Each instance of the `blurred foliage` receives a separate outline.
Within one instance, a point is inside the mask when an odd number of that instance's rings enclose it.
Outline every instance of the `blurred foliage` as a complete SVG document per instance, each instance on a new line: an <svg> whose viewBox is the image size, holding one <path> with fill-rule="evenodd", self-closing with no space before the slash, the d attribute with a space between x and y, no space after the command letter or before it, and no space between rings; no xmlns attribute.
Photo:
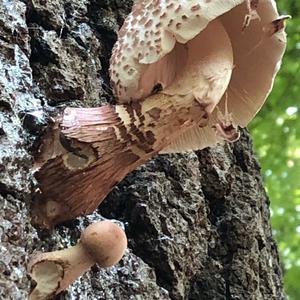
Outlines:
<svg viewBox="0 0 300 300"><path fill-rule="evenodd" d="M266 104L250 126L256 150L260 158L266 183L267 190L271 200L272 223L275 237L278 242L285 276L285 288L290 300L300 300L300 294L300 194L300 113L300 0L278 0L277 3L281 14L292 14L292 19L287 21L288 45L281 69L276 79L274 88Z"/></svg>

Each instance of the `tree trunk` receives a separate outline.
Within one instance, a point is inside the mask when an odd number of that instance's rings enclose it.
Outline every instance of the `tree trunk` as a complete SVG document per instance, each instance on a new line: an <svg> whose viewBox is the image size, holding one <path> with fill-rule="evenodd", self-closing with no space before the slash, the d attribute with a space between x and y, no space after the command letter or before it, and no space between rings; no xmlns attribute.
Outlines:
<svg viewBox="0 0 300 300"><path fill-rule="evenodd" d="M98 210L91 215L58 226L50 233L35 229L30 223L31 189L34 183L32 170L33 158L40 137L47 127L51 115L66 106L98 106L102 103L114 101L109 87L108 70L108 60L119 27L130 10L132 3L127 0L48 0L3 0L0 4L0 235L0 299L26 299L32 283L27 275L26 266L30 254L34 251L51 251L75 244L82 230L88 224L103 217L116 219L124 223L129 242L129 248L123 260L116 266L106 270L94 267L57 298L62 299L260 299L284 299L281 272L276 244L273 239L270 225L269 201L264 189L259 166L253 152L249 132L243 130L241 139L234 144L226 144L194 153L163 155L157 157L127 176L110 194Z"/></svg>

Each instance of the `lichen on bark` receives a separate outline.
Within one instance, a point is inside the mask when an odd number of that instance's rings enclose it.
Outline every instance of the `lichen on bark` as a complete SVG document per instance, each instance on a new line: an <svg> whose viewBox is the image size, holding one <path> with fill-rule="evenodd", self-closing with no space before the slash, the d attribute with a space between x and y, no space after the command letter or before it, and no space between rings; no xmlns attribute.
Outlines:
<svg viewBox="0 0 300 300"><path fill-rule="evenodd" d="M269 219L269 200L264 190L258 164L253 152L249 133L244 129L241 139L233 145L226 144L194 153L167 155L158 156L126 177L110 194L97 211L91 215L58 226L50 233L35 229L30 222L31 191L34 184L33 173L33 155L40 137L50 122L51 116L66 106L99 106L102 102L114 103L108 80L108 60L119 27L130 10L132 2L124 0L97 1L91 0L63 1L59 0L40 1L36 0L16 1L3 0L0 4L0 203L0 299L25 299L32 284L26 272L28 257L35 250L54 250L75 244L80 235L80 231L90 223L103 217L116 219L124 224L129 240L129 248L123 260L115 267L105 270L95 267L59 297L63 299L190 299L284 299L281 273L276 245L273 239Z"/></svg>

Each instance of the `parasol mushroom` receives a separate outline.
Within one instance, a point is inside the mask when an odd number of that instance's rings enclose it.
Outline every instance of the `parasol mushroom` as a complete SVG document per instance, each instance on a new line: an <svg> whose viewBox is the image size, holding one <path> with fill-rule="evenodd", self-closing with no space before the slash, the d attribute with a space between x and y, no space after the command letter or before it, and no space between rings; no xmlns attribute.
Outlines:
<svg viewBox="0 0 300 300"><path fill-rule="evenodd" d="M286 37L283 29L286 16L279 17L274 0L238 1L199 1L145 0L136 2L131 13L125 21L113 50L110 68L111 82L118 104L92 108L67 108L58 127L46 137L38 162L38 169L36 176L38 182L39 200L34 204L33 217L35 222L45 227L50 227L58 223L93 211L117 183L138 166L158 153L168 153L200 149L213 145L222 140L235 141L239 135L237 126L246 126L261 107L271 89L276 74L279 68L286 43Z"/></svg>
<svg viewBox="0 0 300 300"><path fill-rule="evenodd" d="M83 231L80 239L76 246L67 249L44 253L35 254L31 259L28 265L28 268L32 278L36 281L37 285L29 295L29 300L43 300L48 299L58 294L69 286L74 281L85 272L89 270L96 263L101 267L106 268L115 265L122 257L127 247L127 240L124 231L117 225L109 221L102 221L91 224Z"/></svg>

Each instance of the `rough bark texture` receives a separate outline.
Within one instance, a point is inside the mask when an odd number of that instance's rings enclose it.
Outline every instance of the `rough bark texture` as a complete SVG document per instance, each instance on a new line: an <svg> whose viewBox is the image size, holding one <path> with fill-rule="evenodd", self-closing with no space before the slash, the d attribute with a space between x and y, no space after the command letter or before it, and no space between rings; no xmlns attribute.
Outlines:
<svg viewBox="0 0 300 300"><path fill-rule="evenodd" d="M32 167L32 155L39 137L49 122L49 112L65 106L95 106L106 101L114 102L108 84L108 61L118 28L133 4L126 0L72 0L26 0L3 0L0 4L0 215L0 299L25 300L32 284L25 270L29 255L35 250L53 250L75 244L83 227L102 216L123 221L129 240L129 248L123 260L115 267L105 270L95 267L56 299L279 299L283 299L282 280L276 245L272 237L269 219L269 202L264 190L258 164L252 150L252 145L247 130L243 131L242 138L233 145L222 145L196 153L159 156L131 174L116 187L97 211L91 215L59 226L51 233L37 231L30 223L31 188L33 184Z"/></svg>

